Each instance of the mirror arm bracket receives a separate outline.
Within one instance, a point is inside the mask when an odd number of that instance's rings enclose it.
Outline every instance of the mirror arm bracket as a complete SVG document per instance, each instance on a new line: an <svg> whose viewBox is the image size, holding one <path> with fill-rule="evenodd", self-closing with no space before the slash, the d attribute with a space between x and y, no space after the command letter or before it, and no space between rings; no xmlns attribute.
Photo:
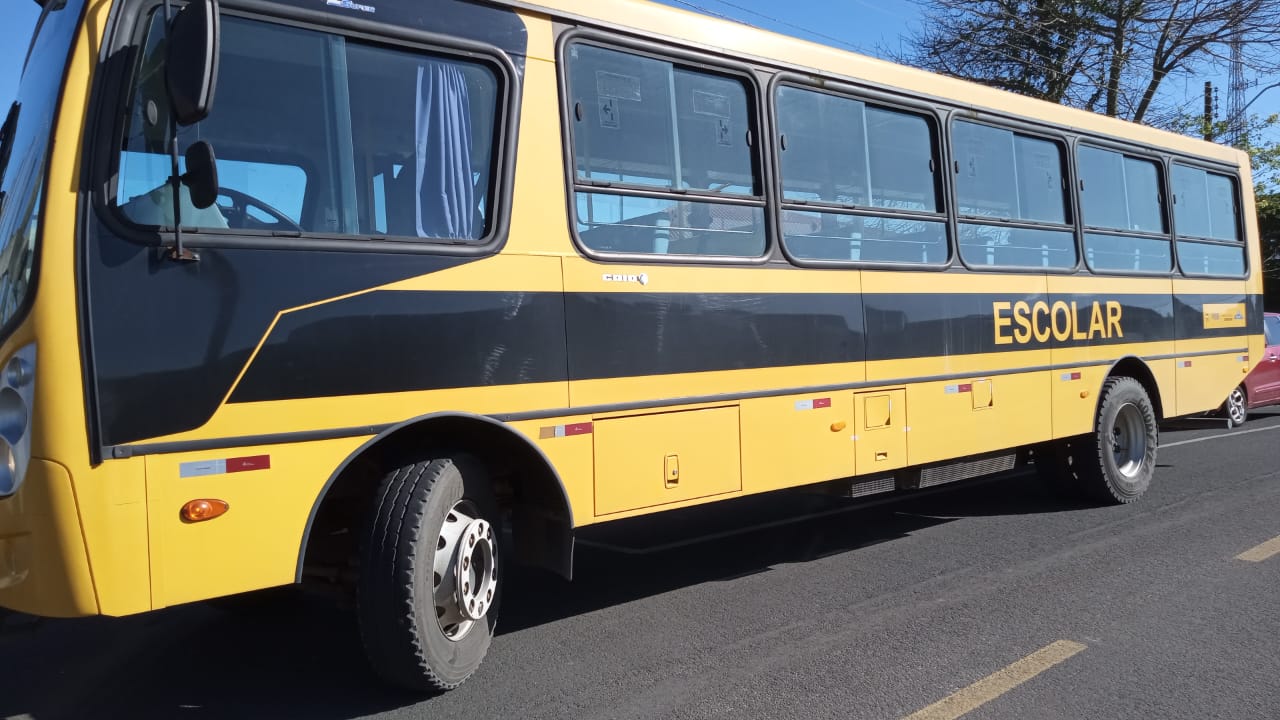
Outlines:
<svg viewBox="0 0 1280 720"><path fill-rule="evenodd" d="M172 260L182 262L199 261L199 255L184 246L181 224L181 201L182 180L179 174L179 165L177 149L177 133L176 124L170 119L171 134L170 138L171 174L170 180L174 221L174 244L165 256Z"/></svg>
<svg viewBox="0 0 1280 720"><path fill-rule="evenodd" d="M168 121L171 168L170 180L174 221L174 244L165 255L168 259L179 262L193 262L199 260L199 255L184 246L182 230L181 199L182 182L179 171L178 140L178 127L176 119L171 111ZM166 35L170 33L173 16L170 0L164 0L164 7Z"/></svg>

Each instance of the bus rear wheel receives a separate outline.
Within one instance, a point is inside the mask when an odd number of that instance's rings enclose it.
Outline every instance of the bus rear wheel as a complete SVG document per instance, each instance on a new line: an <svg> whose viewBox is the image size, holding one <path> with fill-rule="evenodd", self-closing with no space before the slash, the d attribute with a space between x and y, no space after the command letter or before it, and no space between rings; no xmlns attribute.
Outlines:
<svg viewBox="0 0 1280 720"><path fill-rule="evenodd" d="M1094 429L1090 442L1077 442L1070 465L1084 493L1096 500L1108 503L1126 504L1135 501L1147 491L1154 472L1158 442L1158 427L1154 407L1142 384L1131 377L1111 377L1103 384Z"/></svg>
<svg viewBox="0 0 1280 720"><path fill-rule="evenodd" d="M1057 494L1068 499L1083 499L1112 504L1126 504L1137 500L1148 488L1154 472L1158 438L1158 427L1154 407L1142 384L1131 377L1110 377L1103 385L1093 433L1054 441L1037 447L1034 455L1037 474Z"/></svg>
<svg viewBox="0 0 1280 720"><path fill-rule="evenodd" d="M357 614L365 650L373 669L388 682L414 691L439 692L458 687L476 671L489 648L496 625L500 585L498 549L500 532L495 502L484 473L463 458L441 458L406 464L385 475L364 544L357 596Z"/></svg>

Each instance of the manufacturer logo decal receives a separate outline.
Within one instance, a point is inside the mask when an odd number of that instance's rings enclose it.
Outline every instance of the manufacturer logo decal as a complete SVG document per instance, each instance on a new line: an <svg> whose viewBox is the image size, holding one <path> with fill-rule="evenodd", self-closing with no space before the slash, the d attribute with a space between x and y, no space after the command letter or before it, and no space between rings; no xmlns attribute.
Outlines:
<svg viewBox="0 0 1280 720"><path fill-rule="evenodd" d="M1219 303L1215 304L1206 304L1202 307L1203 317L1203 328L1208 329L1241 328L1247 327L1247 309L1243 303L1232 303L1226 304Z"/></svg>
<svg viewBox="0 0 1280 720"><path fill-rule="evenodd" d="M647 273L631 274L623 274L605 273L602 277L603 281L608 282L631 283L638 283L643 286L647 285L649 280Z"/></svg>
<svg viewBox="0 0 1280 720"><path fill-rule="evenodd" d="M367 13L375 13L376 9L374 6L353 2L353 0L326 0L326 6L336 7L349 10L355 10Z"/></svg>

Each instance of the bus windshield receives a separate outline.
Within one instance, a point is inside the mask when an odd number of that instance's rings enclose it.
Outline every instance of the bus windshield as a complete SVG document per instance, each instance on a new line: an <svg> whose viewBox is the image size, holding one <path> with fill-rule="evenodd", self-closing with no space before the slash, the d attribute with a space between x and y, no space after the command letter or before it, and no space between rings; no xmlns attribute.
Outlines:
<svg viewBox="0 0 1280 720"><path fill-rule="evenodd" d="M50 135L67 54L83 4L82 0L71 0L61 4L51 3L43 12L37 24L16 100L8 109L0 134L0 326L8 326L28 299L31 286Z"/></svg>

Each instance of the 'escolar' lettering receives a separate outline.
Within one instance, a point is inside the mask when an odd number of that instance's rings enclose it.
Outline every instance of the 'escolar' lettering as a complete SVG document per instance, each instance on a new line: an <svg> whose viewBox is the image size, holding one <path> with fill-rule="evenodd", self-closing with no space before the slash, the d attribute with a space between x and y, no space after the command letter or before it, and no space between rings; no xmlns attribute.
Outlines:
<svg viewBox="0 0 1280 720"><path fill-rule="evenodd" d="M1075 302L1056 301L1051 305L1043 300L1032 303L1021 301L1014 303L998 301L993 303L994 337L996 345L1026 344L1034 340L1042 344L1052 337L1059 342L1123 338L1121 305L1118 301L1094 302L1082 308Z"/></svg>

